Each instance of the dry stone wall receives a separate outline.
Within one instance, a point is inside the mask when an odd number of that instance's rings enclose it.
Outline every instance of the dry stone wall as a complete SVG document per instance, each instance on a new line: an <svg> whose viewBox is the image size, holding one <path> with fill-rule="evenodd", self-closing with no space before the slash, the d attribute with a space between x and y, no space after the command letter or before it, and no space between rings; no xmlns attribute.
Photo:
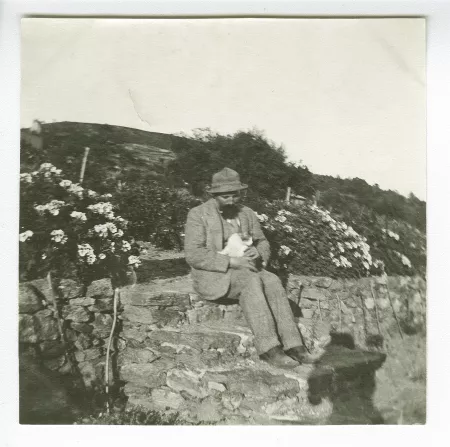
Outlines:
<svg viewBox="0 0 450 447"><path fill-rule="evenodd" d="M189 276L169 282L164 281L125 287L121 293L119 316L113 347L110 377L122 385L129 404L155 410L179 412L186 421L220 423L279 423L285 421L305 423L324 423L333 411L329 400L311 403L308 380L313 377L323 380L321 372L312 366L301 366L289 372L273 368L258 359L253 344L253 336L237 303L217 304L203 301L192 291ZM398 331L417 331L424 326L426 307L426 283L420 278L367 278L359 280L337 280L297 276L290 276L287 291L306 346L313 353L323 352L331 337L329 333L348 334L357 347L374 350L381 348L380 333L385 340ZM32 351L49 369L70 374L70 359L88 388L104 384L105 350L112 324L113 292L109 280L94 281L85 293L73 280L62 283L63 304L60 308L64 338L60 334L49 287L44 279L20 285L19 314L19 339L21 350ZM374 365L370 374L383 363L384 357L379 356L364 363Z"/></svg>
<svg viewBox="0 0 450 447"><path fill-rule="evenodd" d="M87 389L103 385L106 346L112 326L113 300L113 291L109 280L94 281L84 294L82 287L72 280L63 280L61 284L59 294L61 298L58 303L54 302L52 293L46 279L19 284L19 344L20 352L27 352L43 363L49 369L65 374L72 374L75 368L80 374ZM57 318L57 312L62 318Z"/></svg>

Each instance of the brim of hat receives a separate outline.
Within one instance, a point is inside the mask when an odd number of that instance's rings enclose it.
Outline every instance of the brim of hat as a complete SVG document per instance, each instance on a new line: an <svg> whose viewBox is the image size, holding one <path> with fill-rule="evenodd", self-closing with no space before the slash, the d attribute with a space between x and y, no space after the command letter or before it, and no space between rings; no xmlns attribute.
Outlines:
<svg viewBox="0 0 450 447"><path fill-rule="evenodd" d="M237 191L243 190L248 188L248 184L240 184L236 185L228 185L212 187L212 186L207 187L206 190L209 193L221 193Z"/></svg>

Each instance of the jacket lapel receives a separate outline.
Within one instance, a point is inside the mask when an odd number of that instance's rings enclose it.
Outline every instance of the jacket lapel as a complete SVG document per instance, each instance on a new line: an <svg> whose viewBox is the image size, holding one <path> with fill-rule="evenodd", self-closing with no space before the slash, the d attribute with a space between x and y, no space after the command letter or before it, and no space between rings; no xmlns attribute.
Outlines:
<svg viewBox="0 0 450 447"><path fill-rule="evenodd" d="M218 250L223 250L223 227L221 219L214 199L209 199L205 204L205 213L206 221L208 228L207 233L207 239L211 238L211 244Z"/></svg>

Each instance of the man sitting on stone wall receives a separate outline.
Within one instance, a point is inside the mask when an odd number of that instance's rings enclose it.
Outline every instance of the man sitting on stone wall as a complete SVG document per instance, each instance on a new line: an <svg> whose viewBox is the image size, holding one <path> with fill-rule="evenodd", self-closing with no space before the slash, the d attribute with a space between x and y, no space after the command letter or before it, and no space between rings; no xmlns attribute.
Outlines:
<svg viewBox="0 0 450 447"><path fill-rule="evenodd" d="M285 292L279 278L263 268L268 263L270 255L270 246L262 231L254 210L240 204L240 192L248 187L241 183L238 172L225 168L212 176L212 185L207 190L213 198L189 211L185 231L185 253L187 263L191 266L194 289L203 298L208 300L229 299L238 299L246 319L255 337L255 346L261 359L281 368L292 368L309 360L296 324ZM243 256L231 256L220 253L231 235L236 233L252 238L253 244L246 248Z"/></svg>

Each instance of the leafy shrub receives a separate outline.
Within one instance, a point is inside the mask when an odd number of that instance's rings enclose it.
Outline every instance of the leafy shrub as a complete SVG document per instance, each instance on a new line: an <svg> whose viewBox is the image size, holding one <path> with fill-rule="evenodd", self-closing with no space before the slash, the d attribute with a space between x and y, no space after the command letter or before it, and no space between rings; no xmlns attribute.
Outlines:
<svg viewBox="0 0 450 447"><path fill-rule="evenodd" d="M77 422L77 424L90 425L187 425L185 424L193 425L192 423L188 423L181 418L177 413L167 414L155 411L150 411L140 407L133 407L124 411L114 412L108 415L106 412L102 412L97 415L92 415L88 417L80 418Z"/></svg>
<svg viewBox="0 0 450 447"><path fill-rule="evenodd" d="M199 200L192 197L189 193L164 186L153 180L144 179L139 182L127 183L122 190L116 195L116 202L120 208L123 216L129 221L129 232L135 239L153 242L156 246L166 249L177 248L181 250L183 246L184 227L188 211L194 206L198 204Z"/></svg>
<svg viewBox="0 0 450 447"><path fill-rule="evenodd" d="M353 228L333 217L330 212L311 204L288 206L283 202L263 202L256 207L260 212L256 214L271 245L272 251L271 267L277 271L284 270L305 275L337 277L345 278L365 276L381 272L383 262L373 259L370 247L365 238L357 233Z"/></svg>
<svg viewBox="0 0 450 447"><path fill-rule="evenodd" d="M126 280L126 273L130 266L137 266L140 262L137 251L132 246L132 241L127 234L127 220L115 214L114 207L110 201L111 194L100 195L62 177L62 171L49 163L43 163L38 170L30 173L21 173L20 204L20 271L23 279L30 279L52 270L57 277L73 276L73 271L83 281L88 282L96 276L110 276L119 283Z"/></svg>

